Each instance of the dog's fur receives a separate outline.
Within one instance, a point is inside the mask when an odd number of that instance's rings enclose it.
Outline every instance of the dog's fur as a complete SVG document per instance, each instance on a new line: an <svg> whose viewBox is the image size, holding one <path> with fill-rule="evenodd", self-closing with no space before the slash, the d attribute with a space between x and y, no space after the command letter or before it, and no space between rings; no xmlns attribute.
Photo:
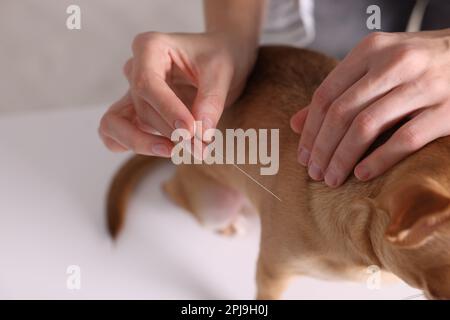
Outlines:
<svg viewBox="0 0 450 320"><path fill-rule="evenodd" d="M314 91L336 64L334 60L314 52L286 47L268 47L260 49L259 56L246 88L238 102L226 110L218 127L221 131L227 128L271 128L280 129L280 170L276 176L259 176L259 165L238 165L282 200L277 199L231 165L180 165L172 179L165 184L165 190L176 203L190 212L202 223L215 226L223 232L234 232L242 212L251 207L259 213L261 222L261 240L257 271L257 298L264 299L280 298L290 277L297 275L309 275L323 278L336 277L351 278L372 264L394 274L412 286L423 290L428 298L450 299L450 138L443 138L430 144L397 165L379 178L364 183L350 177L342 187L333 189L310 179L304 167L297 163L297 146L299 138L289 127L289 118L302 107L309 103ZM134 184L156 160L150 157L134 156L116 175L108 197L108 219L110 232L115 238L123 223L127 198Z"/></svg>

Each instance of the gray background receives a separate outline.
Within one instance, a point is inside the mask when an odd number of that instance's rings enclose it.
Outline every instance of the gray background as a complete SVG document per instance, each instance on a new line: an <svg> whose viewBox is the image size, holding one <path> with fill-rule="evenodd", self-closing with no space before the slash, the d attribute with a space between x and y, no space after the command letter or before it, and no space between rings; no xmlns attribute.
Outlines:
<svg viewBox="0 0 450 320"><path fill-rule="evenodd" d="M137 33L149 30L194 32L203 30L202 0L181 1L177 0L35 0L0 0L0 111L10 112L51 108L64 108L103 104L107 104L123 94L127 84L121 72L122 66L131 54L130 45L133 38ZM66 8L71 4L78 4L81 8L82 30L67 30L66 25Z"/></svg>

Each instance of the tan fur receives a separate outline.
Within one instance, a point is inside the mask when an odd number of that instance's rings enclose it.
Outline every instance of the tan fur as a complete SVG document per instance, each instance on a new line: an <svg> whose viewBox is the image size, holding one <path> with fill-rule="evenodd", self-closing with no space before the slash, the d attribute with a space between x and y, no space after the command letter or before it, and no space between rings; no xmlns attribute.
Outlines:
<svg viewBox="0 0 450 320"><path fill-rule="evenodd" d="M244 93L238 102L224 113L219 128L265 128L280 129L280 170L276 176L259 176L259 165L238 165L282 200L278 200L231 165L180 165L174 177L165 185L165 190L174 201L193 214L200 222L226 232L233 231L242 212L252 208L261 215L261 240L257 271L257 297L261 299L280 298L290 278L296 275L306 275L324 278L355 278L372 264L396 275L411 285L424 290L429 298L450 298L450 200L450 138L435 141L399 164L382 176L367 183L358 182L353 176L341 187L332 189L309 178L305 169L296 162L298 137L289 128L289 119L300 108L308 104L315 89L335 65L336 61L315 52L285 47L267 47L260 50L259 57ZM116 235L118 228L114 224L123 220L126 199L131 186L126 176L136 177L132 163L119 172L108 201L108 214L112 234ZM143 167L137 162L136 168Z"/></svg>

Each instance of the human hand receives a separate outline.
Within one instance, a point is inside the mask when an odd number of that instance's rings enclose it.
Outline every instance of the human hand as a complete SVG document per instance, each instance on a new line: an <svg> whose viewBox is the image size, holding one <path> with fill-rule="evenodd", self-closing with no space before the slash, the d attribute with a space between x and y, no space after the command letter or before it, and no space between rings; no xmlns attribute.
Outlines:
<svg viewBox="0 0 450 320"><path fill-rule="evenodd" d="M341 185L352 171L358 179L365 181L376 177L410 154L439 137L450 135L450 29L436 31L412 33L374 33L368 36L345 57L316 90L309 106L301 110L291 118L291 126L294 131L301 134L298 153L298 161L308 167L308 174L315 180L324 180L328 186L335 187ZM386 143L376 149L364 159L360 159L370 146L381 133L407 117L412 118L396 131Z"/></svg>
<svg viewBox="0 0 450 320"><path fill-rule="evenodd" d="M225 34L217 33L191 34L165 34L149 32L138 35L133 42L133 57L125 64L124 72L130 84L130 90L123 98L111 106L101 120L99 133L105 145L112 151L118 152L131 150L139 154L169 157L172 146L170 139L172 131L177 128L184 128L194 134L194 121L202 121L202 130L215 128L225 106L235 101L240 94L245 84L246 78L252 67L256 54L256 49L239 42Z"/></svg>

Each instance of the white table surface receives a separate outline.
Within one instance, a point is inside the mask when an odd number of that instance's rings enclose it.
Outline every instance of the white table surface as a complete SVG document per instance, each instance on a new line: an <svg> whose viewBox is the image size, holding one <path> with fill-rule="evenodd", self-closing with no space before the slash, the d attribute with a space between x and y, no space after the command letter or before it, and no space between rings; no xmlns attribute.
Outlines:
<svg viewBox="0 0 450 320"><path fill-rule="evenodd" d="M82 109L0 116L0 298L9 299L252 299L254 295L254 275L258 244L258 227L256 222L246 235L234 238L221 237L202 228L187 214L170 203L160 191L159 182L170 174L171 167L167 166L150 175L142 184L130 204L126 225L117 243L113 243L106 232L104 214L105 192L111 177L119 165L128 156L109 153L97 137L96 130L103 108L94 107ZM382 284L380 290L368 290L366 283L326 282L307 278L297 278L285 294L286 299L404 299L420 293L404 284ZM81 289L68 290L66 268L72 264L81 267Z"/></svg>

